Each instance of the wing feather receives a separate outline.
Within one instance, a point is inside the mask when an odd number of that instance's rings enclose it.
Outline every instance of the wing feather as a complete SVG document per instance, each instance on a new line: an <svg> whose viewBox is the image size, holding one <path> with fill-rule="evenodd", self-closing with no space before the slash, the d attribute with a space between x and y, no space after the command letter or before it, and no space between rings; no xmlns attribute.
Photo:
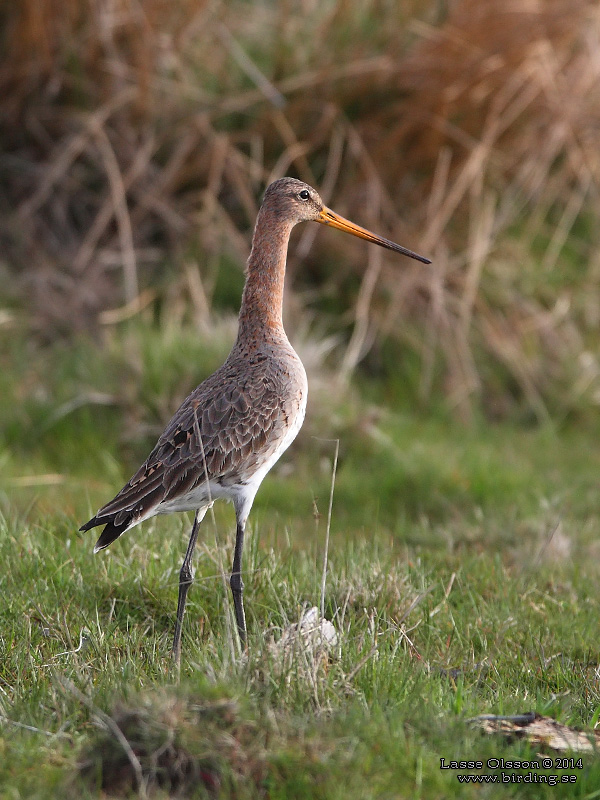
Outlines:
<svg viewBox="0 0 600 800"><path fill-rule="evenodd" d="M185 400L169 422L154 448L144 463L121 491L80 529L84 531L107 522L107 527L96 546L104 547L143 518L152 515L162 502L184 495L207 480L206 471L210 480L233 485L255 469L261 457L267 458L275 451L291 419L299 411L305 386L304 372L296 354L289 348L296 362L290 370L290 360L271 358L257 358L253 364L245 358L231 356L222 367L193 391Z"/></svg>

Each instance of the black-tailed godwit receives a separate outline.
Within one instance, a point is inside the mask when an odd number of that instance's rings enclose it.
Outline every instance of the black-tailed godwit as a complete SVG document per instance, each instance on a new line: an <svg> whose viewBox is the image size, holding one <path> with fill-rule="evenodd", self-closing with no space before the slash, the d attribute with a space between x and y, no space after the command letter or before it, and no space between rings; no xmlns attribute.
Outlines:
<svg viewBox="0 0 600 800"><path fill-rule="evenodd" d="M242 553L246 522L256 494L265 475L294 440L304 420L307 398L307 380L304 367L288 340L282 324L283 290L289 234L297 222L312 221L328 225L425 263L430 261L345 219L327 208L315 190L297 179L285 178L273 182L267 189L256 222L241 305L237 339L224 365L191 392L176 412L145 462L118 494L81 527L82 532L105 524L93 552L106 548L124 532L156 514L195 510L195 518L180 574L177 613L172 653L179 663L181 648L181 632L187 594L194 577L192 559L201 520L214 501L223 497L234 504L237 528L230 583L240 640L245 644L246 628L243 600Z"/></svg>

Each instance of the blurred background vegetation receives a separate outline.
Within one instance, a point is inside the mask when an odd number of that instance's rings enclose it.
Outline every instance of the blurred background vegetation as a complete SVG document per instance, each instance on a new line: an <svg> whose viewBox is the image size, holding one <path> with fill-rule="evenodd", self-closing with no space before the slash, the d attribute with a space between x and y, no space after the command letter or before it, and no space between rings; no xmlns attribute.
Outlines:
<svg viewBox="0 0 600 800"><path fill-rule="evenodd" d="M97 431L133 467L188 390L222 361L232 341L253 223L265 184L287 173L318 187L327 203L344 215L433 258L426 268L310 225L295 231L290 248L286 326L308 367L314 391L306 434L336 435L346 419L369 430L383 407L473 424L504 421L524 427L541 423L594 425L600 398L600 261L596 220L599 215L600 23L597 5L583 0L551 0L509 5L492 0L396 2L355 0L251 3L202 0L24 0L4 6L1 13L0 314L3 440L12 458L21 451L31 465L42 439L49 454L43 469L64 468L65 436L75 430L67 449L92 469ZM363 394L362 414L343 416L354 390ZM310 419L326 417L330 423L311 427Z"/></svg>

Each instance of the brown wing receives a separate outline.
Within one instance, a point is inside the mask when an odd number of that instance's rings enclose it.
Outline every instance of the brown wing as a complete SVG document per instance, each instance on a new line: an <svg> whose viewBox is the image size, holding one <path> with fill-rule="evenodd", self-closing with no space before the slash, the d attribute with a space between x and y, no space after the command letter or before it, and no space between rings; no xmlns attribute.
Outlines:
<svg viewBox="0 0 600 800"><path fill-rule="evenodd" d="M189 395L172 418L146 461L115 498L100 509L96 516L80 529L84 531L101 524L108 523L96 548L106 546L160 503L185 494L207 479L219 481L226 485L241 481L275 450L301 403L302 383L289 366L271 358L256 358L254 362L230 360Z"/></svg>

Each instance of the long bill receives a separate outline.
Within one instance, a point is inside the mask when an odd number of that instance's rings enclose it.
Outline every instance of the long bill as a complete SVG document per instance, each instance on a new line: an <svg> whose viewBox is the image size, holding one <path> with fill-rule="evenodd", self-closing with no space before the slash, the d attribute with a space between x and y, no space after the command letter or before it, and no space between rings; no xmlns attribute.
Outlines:
<svg viewBox="0 0 600 800"><path fill-rule="evenodd" d="M419 255L412 251L373 233L340 216L327 207L323 207L321 212L317 221L322 224L328 225L391 250L413 258L425 264L430 264L431 260Z"/></svg>

